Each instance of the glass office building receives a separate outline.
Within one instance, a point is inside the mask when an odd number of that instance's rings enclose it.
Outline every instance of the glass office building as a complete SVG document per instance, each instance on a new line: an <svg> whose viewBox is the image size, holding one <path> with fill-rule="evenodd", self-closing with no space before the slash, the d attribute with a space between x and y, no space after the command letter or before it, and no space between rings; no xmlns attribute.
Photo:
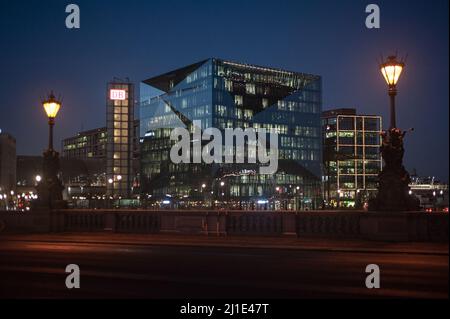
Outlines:
<svg viewBox="0 0 450 319"><path fill-rule="evenodd" d="M381 116L371 115L357 115L355 109L336 109L323 112L322 116L324 173L324 198L331 207L362 207L369 198L375 195L378 185L378 175L382 168L382 160L380 151L381 143L382 121Z"/></svg>
<svg viewBox="0 0 450 319"><path fill-rule="evenodd" d="M322 104L320 76L306 74L215 59L209 59L142 81L140 89L141 186L144 197L158 199L169 197L180 205L226 206L230 208L257 209L292 209L317 208L321 203L322 146L320 117ZM278 133L279 154L278 171L274 174L259 174L258 164L251 163L233 164L218 163L174 164L169 157L170 150L175 141L170 140L171 131L178 126L193 130L193 121L201 121L201 130L212 127L222 130L226 128L261 128Z"/></svg>

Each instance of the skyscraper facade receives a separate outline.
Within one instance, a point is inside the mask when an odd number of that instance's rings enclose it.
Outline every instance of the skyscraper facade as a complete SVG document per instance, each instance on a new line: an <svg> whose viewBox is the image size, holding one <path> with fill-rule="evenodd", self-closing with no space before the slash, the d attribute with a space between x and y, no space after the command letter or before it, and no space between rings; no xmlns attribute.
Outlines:
<svg viewBox="0 0 450 319"><path fill-rule="evenodd" d="M129 197L131 192L132 182L132 158L134 150L133 142L135 138L134 133L134 85L129 81L115 80L107 84L107 109L106 116L107 122L106 128L107 132L106 159L107 195L118 197Z"/></svg>
<svg viewBox="0 0 450 319"><path fill-rule="evenodd" d="M320 117L322 104L321 80L319 76L239 63L212 58L142 81L140 89L141 180L141 187L145 196L156 198L168 196L181 202L223 203L232 208L261 208L284 209L317 208L321 202L321 191L320 187L322 158ZM217 163L186 163L174 164L170 158L170 150L175 142L170 139L171 131L178 126L188 128L192 134L194 121L200 121L202 131L213 126L223 132L226 128L253 128L278 133L278 145L279 149L278 170L275 174L261 174L258 169L260 164L248 163L233 164Z"/></svg>
<svg viewBox="0 0 450 319"><path fill-rule="evenodd" d="M367 200L377 191L378 175L382 168L382 160L380 150L381 143L382 121L381 116L371 115L357 115L355 109L349 108L324 111L322 115L324 175L324 198L329 205L335 207L362 207Z"/></svg>

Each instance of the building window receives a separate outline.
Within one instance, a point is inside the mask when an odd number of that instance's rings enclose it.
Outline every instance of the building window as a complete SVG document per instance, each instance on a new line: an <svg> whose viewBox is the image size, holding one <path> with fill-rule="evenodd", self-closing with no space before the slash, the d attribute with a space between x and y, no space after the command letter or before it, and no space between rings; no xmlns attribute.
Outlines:
<svg viewBox="0 0 450 319"><path fill-rule="evenodd" d="M246 86L246 93L248 94L252 94L252 95L256 94L256 89L255 84L249 83L247 83Z"/></svg>
<svg viewBox="0 0 450 319"><path fill-rule="evenodd" d="M235 105L238 106L242 106L243 104L243 97L239 95L235 95Z"/></svg>
<svg viewBox="0 0 450 319"><path fill-rule="evenodd" d="M233 82L231 80L227 79L225 79L225 90L227 90L229 92L233 92Z"/></svg>

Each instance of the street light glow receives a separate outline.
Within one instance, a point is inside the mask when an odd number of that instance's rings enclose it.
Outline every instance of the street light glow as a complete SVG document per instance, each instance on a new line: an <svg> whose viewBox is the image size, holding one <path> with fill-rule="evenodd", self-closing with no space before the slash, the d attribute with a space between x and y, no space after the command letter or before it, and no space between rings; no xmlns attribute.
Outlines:
<svg viewBox="0 0 450 319"><path fill-rule="evenodd" d="M397 83L402 72L404 67L404 63L400 62L398 62L395 56L389 56L387 62L381 64L380 68L383 75L385 79L387 84L390 86L395 86Z"/></svg>
<svg viewBox="0 0 450 319"><path fill-rule="evenodd" d="M43 106L48 117L48 118L53 119L55 118L61 106L61 104L60 102L56 100L55 95L54 97L53 92L49 97L49 99L43 102Z"/></svg>
<svg viewBox="0 0 450 319"><path fill-rule="evenodd" d="M42 179L40 175L36 175L35 180L39 183Z"/></svg>

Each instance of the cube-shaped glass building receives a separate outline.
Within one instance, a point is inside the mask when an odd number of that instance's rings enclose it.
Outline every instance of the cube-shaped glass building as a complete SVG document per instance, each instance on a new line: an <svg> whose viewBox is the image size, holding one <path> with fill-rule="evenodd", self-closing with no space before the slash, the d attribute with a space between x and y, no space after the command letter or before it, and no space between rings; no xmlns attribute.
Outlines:
<svg viewBox="0 0 450 319"><path fill-rule="evenodd" d="M141 187L143 198L152 199L182 207L191 205L240 209L317 209L321 203L322 147L321 126L322 93L320 76L250 65L212 58L142 81L140 90ZM176 164L171 161L170 150L176 142L170 139L172 129L183 126L193 132L193 121L201 121L201 131L213 127L223 131L227 128L256 128L278 133L278 171L274 174L261 174L258 168L260 164L250 163L183 163Z"/></svg>

